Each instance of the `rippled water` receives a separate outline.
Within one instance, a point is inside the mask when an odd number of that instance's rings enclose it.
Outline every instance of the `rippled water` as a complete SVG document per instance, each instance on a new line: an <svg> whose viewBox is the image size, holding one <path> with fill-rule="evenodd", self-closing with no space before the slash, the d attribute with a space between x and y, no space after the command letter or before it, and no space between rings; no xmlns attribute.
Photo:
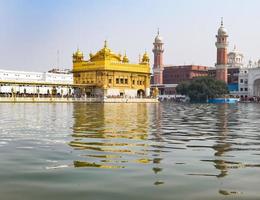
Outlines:
<svg viewBox="0 0 260 200"><path fill-rule="evenodd" d="M260 104L221 105L207 104L184 104L162 103L159 104L0 104L1 119L0 124L0 199L7 200L53 199L57 200L78 199L202 199L260 199L259 183L260 175Z"/></svg>

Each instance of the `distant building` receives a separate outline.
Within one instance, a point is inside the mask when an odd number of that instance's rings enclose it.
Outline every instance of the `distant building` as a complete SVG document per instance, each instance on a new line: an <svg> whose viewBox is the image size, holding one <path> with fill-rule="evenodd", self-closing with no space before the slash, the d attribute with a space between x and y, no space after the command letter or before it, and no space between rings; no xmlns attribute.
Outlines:
<svg viewBox="0 0 260 200"><path fill-rule="evenodd" d="M256 68L248 68L248 76L247 80L248 84L248 96L252 97L255 96L259 98L260 96L260 68L258 67L254 67ZM246 86L246 84L243 86L245 86L243 90L245 90ZM242 88L243 87L239 88L242 89Z"/></svg>
<svg viewBox="0 0 260 200"><path fill-rule="evenodd" d="M248 85L248 75L249 69L247 68L241 68L239 72L238 83L238 96L242 98L247 98L249 96Z"/></svg>
<svg viewBox="0 0 260 200"><path fill-rule="evenodd" d="M233 50L228 53L227 52L227 45L228 47L227 37L228 37L226 29L223 26L223 22L221 22L221 26L218 31L217 37L218 39L216 43L217 51L217 61L216 68L209 69L209 76L214 77L215 77L219 80L224 80L228 84L228 88L231 94L236 96L240 96L240 86L239 77L240 71L244 66L243 60L244 58L243 54L239 52L235 45ZM217 75L217 71L221 74L222 72L222 75ZM224 79L219 77L221 76L225 78Z"/></svg>
<svg viewBox="0 0 260 200"><path fill-rule="evenodd" d="M72 73L70 69L62 69L58 68L54 68L48 71L49 73L64 74L71 74Z"/></svg>
<svg viewBox="0 0 260 200"><path fill-rule="evenodd" d="M198 77L204 76L208 76L208 71L209 67L205 66L195 65L184 65L180 66L166 66L164 67L163 76L164 84L178 84L184 81L192 80L193 78Z"/></svg>
<svg viewBox="0 0 260 200"><path fill-rule="evenodd" d="M260 97L260 60L259 60L256 62L249 60L248 64L242 68L240 69L239 78L239 96L243 98L254 97L252 96L259 97Z"/></svg>
<svg viewBox="0 0 260 200"><path fill-rule="evenodd" d="M196 65L191 65L169 66L163 65L163 45L162 38L159 34L159 31L155 38L153 51L154 55L154 60L153 75L151 78L151 88L159 88L159 95L175 95L176 92L175 89L178 84L184 81L192 80L196 77L205 76L209 76L225 82L227 83L230 94L239 97L245 98L252 97L257 97L260 101L260 60L254 62L250 60L248 64L244 64L244 55L236 49L235 45L232 51L228 52L228 35L226 30L223 25L223 20L221 20L221 25L219 28L216 36L217 40L215 44L217 49L217 55L215 67L211 67Z"/></svg>
<svg viewBox="0 0 260 200"><path fill-rule="evenodd" d="M38 72L17 71L7 70L0 70L0 93L8 93L31 94L51 94L54 90L56 94L57 93L65 95L72 91L72 87L73 81L73 77L71 73L60 73Z"/></svg>
<svg viewBox="0 0 260 200"><path fill-rule="evenodd" d="M227 64L228 68L242 68L244 65L243 61L244 57L244 55L237 50L236 46L234 46L234 49L230 52L228 54L228 62Z"/></svg>
<svg viewBox="0 0 260 200"><path fill-rule="evenodd" d="M163 54L164 50L163 45L163 40L159 33L159 28L153 44L154 46L153 50L154 56L153 74L153 84L158 85L164 84L163 83L163 72L164 68L163 63Z"/></svg>
<svg viewBox="0 0 260 200"><path fill-rule="evenodd" d="M159 90L159 95L173 95L177 94L175 89L180 82L191 80L196 77L207 76L208 76L208 71L209 67L205 66L195 65L191 65L171 66L167 66L163 64L163 54L164 50L163 45L163 40L158 31L153 44L154 45L153 49L154 57L153 74L151 78L151 86L152 90L156 88L160 89Z"/></svg>
<svg viewBox="0 0 260 200"><path fill-rule="evenodd" d="M82 52L78 49L73 55L73 69L72 71L74 80L74 84L80 84L81 86L75 91L76 93L85 94L88 96L98 96L102 97L119 96L133 97L144 96L150 96L150 67L149 62L150 60L148 54L145 52L140 62L136 64L130 63L128 58L125 53L124 56L115 53L107 46L107 42L105 41L104 47L99 51L95 54L90 54L90 60L85 60Z"/></svg>

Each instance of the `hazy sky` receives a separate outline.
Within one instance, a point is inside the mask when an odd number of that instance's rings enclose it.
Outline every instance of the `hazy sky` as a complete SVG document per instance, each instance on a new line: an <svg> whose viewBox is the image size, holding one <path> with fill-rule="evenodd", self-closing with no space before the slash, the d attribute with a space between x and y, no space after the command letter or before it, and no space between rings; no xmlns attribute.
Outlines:
<svg viewBox="0 0 260 200"><path fill-rule="evenodd" d="M130 0L0 0L0 69L39 71L46 71L57 65L57 51L59 51L59 64L61 68L71 68L72 64L71 56L78 46L84 53L87 60L90 52L94 53L102 47L106 38L109 46L113 51L124 54L125 50L131 61L137 62L139 54L147 50L152 61L152 45L158 26L165 43L164 64L168 65L195 64L214 66L216 54L215 41L215 36L220 24L220 19L224 16L224 25L227 29L229 34L229 50L233 49L234 43L245 56L246 61L250 59L257 60L260 56L260 0L254 0Z"/></svg>

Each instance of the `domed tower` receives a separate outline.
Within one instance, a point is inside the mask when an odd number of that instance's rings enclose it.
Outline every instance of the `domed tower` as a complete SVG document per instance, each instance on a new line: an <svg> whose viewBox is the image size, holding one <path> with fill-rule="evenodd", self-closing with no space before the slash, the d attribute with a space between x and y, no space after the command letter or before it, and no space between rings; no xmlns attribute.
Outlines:
<svg viewBox="0 0 260 200"><path fill-rule="evenodd" d="M215 44L217 48L217 61L215 67L216 65L216 78L217 80L221 80L227 83L227 63L228 59L227 54L228 40L227 42L228 35L226 30L223 25L223 20L222 18L220 27L218 30L218 34L216 35L217 41Z"/></svg>
<svg viewBox="0 0 260 200"><path fill-rule="evenodd" d="M145 52L142 58L141 64L149 64L150 60L148 55L146 51Z"/></svg>
<svg viewBox="0 0 260 200"><path fill-rule="evenodd" d="M82 52L78 49L77 50L74 54L73 52L73 62L82 62L84 58L84 56Z"/></svg>
<svg viewBox="0 0 260 200"><path fill-rule="evenodd" d="M157 35L153 44L154 46L153 50L154 56L154 63L153 67L154 83L155 85L159 84L163 84L163 51L164 53L163 44L163 40L159 33L159 28L157 34Z"/></svg>
<svg viewBox="0 0 260 200"><path fill-rule="evenodd" d="M238 51L235 45L234 48L231 52L228 53L228 68L242 68L244 63L243 62L243 58L244 58L243 54Z"/></svg>
<svg viewBox="0 0 260 200"><path fill-rule="evenodd" d="M129 59L126 54L126 51L125 54L122 60L123 63L129 63Z"/></svg>

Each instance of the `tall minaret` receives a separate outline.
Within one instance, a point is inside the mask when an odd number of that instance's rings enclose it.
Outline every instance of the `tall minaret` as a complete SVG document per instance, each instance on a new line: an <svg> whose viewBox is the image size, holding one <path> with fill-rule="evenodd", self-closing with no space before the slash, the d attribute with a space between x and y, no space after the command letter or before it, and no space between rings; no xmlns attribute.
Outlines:
<svg viewBox="0 0 260 200"><path fill-rule="evenodd" d="M153 75L154 73L154 83L155 85L159 84L163 84L163 52L164 52L162 38L159 33L159 28L157 34L157 35L153 44L154 46L153 50L154 56Z"/></svg>
<svg viewBox="0 0 260 200"><path fill-rule="evenodd" d="M222 18L220 27L218 30L218 34L216 35L217 41L215 44L217 48L217 61L215 67L216 65L216 78L217 80L221 80L227 83L227 54L228 40L227 42L228 35L226 30L223 25L223 20Z"/></svg>

